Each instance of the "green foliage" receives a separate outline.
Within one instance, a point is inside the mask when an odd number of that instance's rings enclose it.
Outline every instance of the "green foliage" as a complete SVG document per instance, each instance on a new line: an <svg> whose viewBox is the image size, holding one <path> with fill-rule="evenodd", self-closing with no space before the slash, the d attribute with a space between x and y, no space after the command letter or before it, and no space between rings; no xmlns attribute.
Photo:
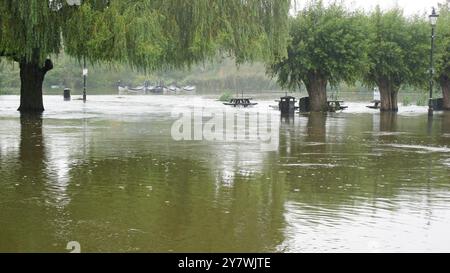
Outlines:
<svg viewBox="0 0 450 273"><path fill-rule="evenodd" d="M167 83L173 81L184 84L194 84L206 91L220 90L221 93L224 90L230 90L234 94L236 90L253 91L274 90L278 90L281 88L272 79L265 74L265 69L264 64L258 62L245 64L236 67L234 60L230 59L223 59L201 65L194 66L191 70L187 71L181 70L159 72L154 76L165 79Z"/></svg>
<svg viewBox="0 0 450 273"><path fill-rule="evenodd" d="M410 18L406 18L400 9L394 9L384 12L378 7L375 12L368 16L367 29L367 35L369 43L368 54L368 69L363 79L368 86L383 85L388 85L392 87L392 90L399 90L403 84L407 84L419 86L425 84L428 78L427 74L429 65L429 28L425 21L417 17Z"/></svg>
<svg viewBox="0 0 450 273"><path fill-rule="evenodd" d="M349 83L355 82L360 74L364 70L366 49L365 38L366 33L361 23L362 19L361 14L348 12L341 4L335 3L326 8L322 1L313 1L294 18L290 19L290 41L288 47L288 56L280 61L271 64L268 71L273 76L277 76L279 84L286 88L293 90L300 88L301 84L314 76L324 78L334 86L338 85L342 81Z"/></svg>
<svg viewBox="0 0 450 273"><path fill-rule="evenodd" d="M0 95L16 95L16 90L9 88L0 88Z"/></svg>
<svg viewBox="0 0 450 273"><path fill-rule="evenodd" d="M426 93L422 93L417 99L416 105L419 106L427 106L429 103L429 95Z"/></svg>
<svg viewBox="0 0 450 273"><path fill-rule="evenodd" d="M215 56L218 52L235 56L238 63L259 58L273 58L285 55L285 42L287 34L287 16L290 4L290 0L193 0L189 1L181 0L84 0L81 7L70 7L65 0L23 0L19 1L0 1L0 56L5 56L15 60L25 60L42 63L49 55L60 53L63 43L66 53L80 60L85 57L92 62L119 62L126 63L133 67L145 70L154 70L164 67L185 67Z"/></svg>
<svg viewBox="0 0 450 273"><path fill-rule="evenodd" d="M439 12L439 18L437 24L436 52L436 74L439 80L446 80L450 81L450 3L448 2L445 4L440 5Z"/></svg>
<svg viewBox="0 0 450 273"><path fill-rule="evenodd" d="M191 85L196 85L201 92L222 92L229 89L232 94L238 90L251 91L280 90L279 86L265 74L265 69L264 64L258 62L240 65L236 67L234 59L224 59L197 65L193 65L190 70L162 70L149 73L144 73L137 71L133 71L129 66L121 64L113 64L89 65L88 88L89 94L115 94L117 91L117 83L119 80L128 85L134 86L141 85L147 80L153 83L161 81L168 85L173 83L180 86ZM46 76L44 83L44 92L47 94L60 93L63 86L71 88L75 93L80 92L83 82L82 73L82 66L78 61L62 52L57 58L53 59L55 66ZM17 64L10 62L4 62L0 64L0 87L2 90L9 89L17 94L20 87L19 68ZM62 87L55 90L49 89L53 84Z"/></svg>
<svg viewBox="0 0 450 273"><path fill-rule="evenodd" d="M62 44L61 37L61 26L64 20L64 16L65 12L58 12L53 9L57 6L57 1L53 1L51 5L47 0L23 0L19 1L0 1L0 57L5 56L16 61L25 59L28 61L42 61L50 54L57 54L61 48Z"/></svg>
<svg viewBox="0 0 450 273"><path fill-rule="evenodd" d="M403 98L402 102L403 106L408 106L412 105L412 100L410 96L408 95L404 95Z"/></svg>
<svg viewBox="0 0 450 273"><path fill-rule="evenodd" d="M229 92L225 92L227 93L222 94L219 99L219 101L226 102L230 101L232 97L232 94Z"/></svg>

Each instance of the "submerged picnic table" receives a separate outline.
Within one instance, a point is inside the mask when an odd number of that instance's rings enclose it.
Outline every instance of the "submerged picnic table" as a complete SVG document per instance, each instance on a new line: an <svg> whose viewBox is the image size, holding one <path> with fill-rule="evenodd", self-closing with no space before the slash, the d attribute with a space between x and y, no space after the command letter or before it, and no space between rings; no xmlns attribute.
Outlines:
<svg viewBox="0 0 450 273"><path fill-rule="evenodd" d="M234 98L230 99L230 102L223 104L226 105L236 107L241 106L246 107L253 106L257 105L257 103L253 103L251 102L252 98Z"/></svg>
<svg viewBox="0 0 450 273"><path fill-rule="evenodd" d="M381 100L374 100L370 102L374 104L373 106L367 106L367 108L374 109L378 109L380 108Z"/></svg>
<svg viewBox="0 0 450 273"><path fill-rule="evenodd" d="M332 112L345 110L349 107L347 106L343 106L344 101L340 100L331 100L327 102L328 104L328 110Z"/></svg>

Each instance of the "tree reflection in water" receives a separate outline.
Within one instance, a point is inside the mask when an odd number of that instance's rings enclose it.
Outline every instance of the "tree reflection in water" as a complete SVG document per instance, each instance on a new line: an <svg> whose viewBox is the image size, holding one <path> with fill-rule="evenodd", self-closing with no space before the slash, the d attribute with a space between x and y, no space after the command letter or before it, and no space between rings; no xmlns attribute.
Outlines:
<svg viewBox="0 0 450 273"><path fill-rule="evenodd" d="M441 118L441 133L444 135L446 135L447 139L450 135L450 111L444 111Z"/></svg>
<svg viewBox="0 0 450 273"><path fill-rule="evenodd" d="M279 151L262 151L258 143L243 141L231 142L176 142L171 139L169 130L173 120L151 113L133 118L100 114L101 118L89 118L89 123L81 123L73 108L69 117L38 119L29 118L0 120L8 129L1 128L3 135L0 173L3 179L0 184L1 209L0 251L64 251L68 241L80 241L83 251L203 252L208 251L242 252L289 251L368 251L368 245L379 245L383 250L394 251L403 246L412 246L422 250L445 248L449 244L441 230L448 230L448 216L441 213L448 208L448 154L444 148L449 146L450 118L448 114L436 115L433 131L427 136L427 115L412 116L387 113L345 113L296 115L293 119L282 119L278 137ZM158 102L159 98L151 97L146 103ZM102 101L95 106L99 109L109 102ZM135 109L130 102L122 102L130 109ZM115 102L107 106L112 109L117 106ZM18 134L4 132L16 130Z"/></svg>

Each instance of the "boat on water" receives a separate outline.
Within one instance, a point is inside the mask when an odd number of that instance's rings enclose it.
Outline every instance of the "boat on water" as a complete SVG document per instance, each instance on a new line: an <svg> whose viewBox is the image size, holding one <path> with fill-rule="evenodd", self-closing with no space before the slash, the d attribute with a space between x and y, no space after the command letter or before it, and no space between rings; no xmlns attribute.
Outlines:
<svg viewBox="0 0 450 273"><path fill-rule="evenodd" d="M190 92L195 91L196 91L196 86L187 86L183 87L183 90L186 91Z"/></svg>
<svg viewBox="0 0 450 273"><path fill-rule="evenodd" d="M126 86L125 87L121 86L118 87L119 93L121 95L129 93L134 94L140 94L142 95L151 93L155 93L158 91L156 87L151 86L147 87L143 86L140 87L130 88Z"/></svg>
<svg viewBox="0 0 450 273"><path fill-rule="evenodd" d="M128 87L126 87L118 86L119 95L122 95L128 92Z"/></svg>
<svg viewBox="0 0 450 273"><path fill-rule="evenodd" d="M169 86L166 88L170 91L174 92L178 92L182 89L180 87L173 85Z"/></svg>
<svg viewBox="0 0 450 273"><path fill-rule="evenodd" d="M161 84L155 86L149 85L147 81L144 86L138 86L133 88L131 87L121 85L119 81L118 87L119 95L130 94L138 94L142 95L149 94L162 94L166 95L179 94L183 94L184 92L192 94L196 92L196 86L186 86L182 88L175 85L166 86Z"/></svg>
<svg viewBox="0 0 450 273"><path fill-rule="evenodd" d="M167 88L163 86L157 86L149 90L149 93L152 94L165 94L165 93L167 90Z"/></svg>
<svg viewBox="0 0 450 273"><path fill-rule="evenodd" d="M140 87L133 88L129 88L130 91L144 91L145 89L145 87L144 86L140 86Z"/></svg>

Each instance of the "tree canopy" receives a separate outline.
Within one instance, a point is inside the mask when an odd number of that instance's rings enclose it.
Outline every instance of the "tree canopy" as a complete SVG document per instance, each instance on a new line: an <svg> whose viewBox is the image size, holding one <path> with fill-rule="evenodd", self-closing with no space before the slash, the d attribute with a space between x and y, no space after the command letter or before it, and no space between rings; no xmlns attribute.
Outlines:
<svg viewBox="0 0 450 273"><path fill-rule="evenodd" d="M6 0L0 2L0 56L6 57L20 63L22 84L21 91L21 110L43 111L42 100L42 82L47 72L53 68L50 57L64 49L66 53L79 59L85 58L93 62L121 62L142 70L154 70L165 67L176 68L185 67L215 56L219 53L234 57L238 63L259 58L263 59L282 58L286 53L287 21L290 4L290 0L189 0L82 0L80 6L70 6L66 0Z"/></svg>
<svg viewBox="0 0 450 273"><path fill-rule="evenodd" d="M450 3L440 6L439 12L439 16L437 24L436 50L437 59L436 64L436 73L438 77L450 77Z"/></svg>
<svg viewBox="0 0 450 273"><path fill-rule="evenodd" d="M313 1L294 18L290 19L290 38L287 57L270 65L269 73L277 77L280 85L286 88L294 89L298 88L304 83L311 98L321 92L326 92L326 87L328 83L336 85L343 81L353 83L364 69L366 49L364 28L361 23L361 16L357 13L352 13L346 10L342 5L335 3L325 7L322 1ZM320 99L319 104L312 107L318 110L326 105L326 93L324 98ZM321 86L316 86L319 81Z"/></svg>
<svg viewBox="0 0 450 273"><path fill-rule="evenodd" d="M259 0L242 1L238 0L194 0L190 1L178 0L96 0L82 1L81 7L68 5L66 0L33 0L13 1L9 0L0 2L1 25L0 30L0 51L2 55L19 59L24 57L29 59L37 54L41 62L50 55L59 53L63 45L67 54L80 58L85 56L92 61L122 61L141 68L156 69L162 66L181 66L201 61L215 54L219 51L233 55L241 62L263 56L267 57L282 56L285 44L287 15L291 1Z"/></svg>
<svg viewBox="0 0 450 273"><path fill-rule="evenodd" d="M37 59L42 62L49 54L58 53L61 47L61 39L60 35L62 19L61 13L53 11L48 1L31 0L17 1L6 0L0 2L0 57L7 57L17 61L24 59L30 60Z"/></svg>
<svg viewBox="0 0 450 273"><path fill-rule="evenodd" d="M398 9L394 9L384 12L378 7L368 18L368 28L367 32L368 46L368 69L362 80L369 86L379 86L382 98L382 110L397 110L397 95L402 85L424 85L430 77L427 76L429 65L429 28L425 21L417 17L408 18L404 16L402 10Z"/></svg>
<svg viewBox="0 0 450 273"><path fill-rule="evenodd" d="M357 12L351 13L340 4L335 2L325 7L321 0L313 1L290 22L290 38L287 57L272 64L269 68L269 73L277 77L282 87L293 89L298 88L302 83L306 85L311 102L311 109L316 110L324 109L326 105L326 84L336 85L341 82L351 83L359 80L369 87L379 86L381 94L381 110L390 111L398 111L397 96L401 87L406 85L411 86L424 87L429 80L430 26L424 19L418 16L406 17L401 9L395 8L384 12L378 7L368 14ZM442 71L440 80L446 79L448 60L448 45L445 34L449 25L446 16L442 16L439 23L443 29L438 48L438 71ZM443 4L440 9L445 9Z"/></svg>
<svg viewBox="0 0 450 273"><path fill-rule="evenodd" d="M440 5L439 10L439 18L437 24L436 47L436 73L437 81L440 85L443 93L444 103L444 107L446 110L450 110L450 1L446 1L448 3Z"/></svg>

